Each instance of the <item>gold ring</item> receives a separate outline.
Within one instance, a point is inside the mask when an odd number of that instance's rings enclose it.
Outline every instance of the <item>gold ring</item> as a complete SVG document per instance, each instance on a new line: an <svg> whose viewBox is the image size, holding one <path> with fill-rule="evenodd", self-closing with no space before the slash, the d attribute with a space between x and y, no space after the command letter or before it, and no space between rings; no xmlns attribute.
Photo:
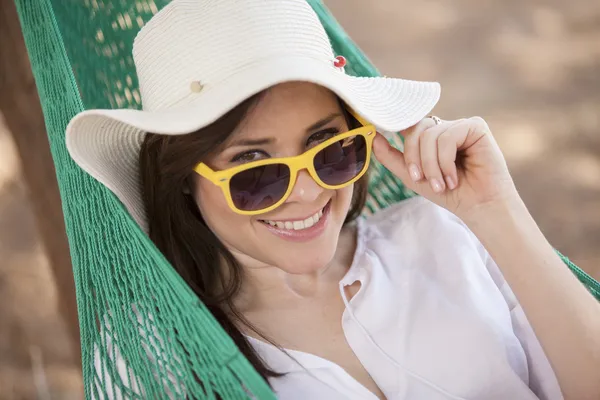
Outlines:
<svg viewBox="0 0 600 400"><path fill-rule="evenodd" d="M434 121L435 125L438 125L442 123L442 121L439 117L431 115L427 117L430 118Z"/></svg>

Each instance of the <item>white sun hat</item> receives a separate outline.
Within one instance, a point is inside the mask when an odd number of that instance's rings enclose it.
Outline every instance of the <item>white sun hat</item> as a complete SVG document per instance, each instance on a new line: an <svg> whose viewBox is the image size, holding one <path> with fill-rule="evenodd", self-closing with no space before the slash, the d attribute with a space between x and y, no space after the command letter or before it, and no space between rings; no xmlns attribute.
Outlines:
<svg viewBox="0 0 600 400"><path fill-rule="evenodd" d="M336 94L356 112L383 132L394 132L410 127L429 114L439 99L440 88L438 83L413 81L384 77L370 78L348 76L337 61L327 35L316 14L305 0L174 0L157 13L138 34L133 45L133 56L137 72L143 109L87 110L75 116L66 129L66 144L71 157L80 167L115 193L142 229L146 230L147 224L141 194L138 162L140 149L146 132L169 135L187 134L211 124L252 95L277 84L290 81L307 81L326 87Z"/></svg>

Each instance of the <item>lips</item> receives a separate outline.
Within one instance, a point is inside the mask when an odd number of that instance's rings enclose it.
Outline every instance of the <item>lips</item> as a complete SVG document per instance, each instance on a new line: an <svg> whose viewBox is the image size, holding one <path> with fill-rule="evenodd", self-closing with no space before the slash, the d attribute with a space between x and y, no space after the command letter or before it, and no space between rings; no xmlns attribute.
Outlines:
<svg viewBox="0 0 600 400"><path fill-rule="evenodd" d="M293 221L287 220L288 221L266 220L262 220L260 221L272 226L276 226L280 229L295 230L300 230L307 229L318 223L323 215L324 208L313 215L303 220L297 220Z"/></svg>
<svg viewBox="0 0 600 400"><path fill-rule="evenodd" d="M300 220L260 220L263 225L272 233L281 238L292 241L306 241L311 240L319 236L324 230L329 219L331 199L324 208L306 219Z"/></svg>

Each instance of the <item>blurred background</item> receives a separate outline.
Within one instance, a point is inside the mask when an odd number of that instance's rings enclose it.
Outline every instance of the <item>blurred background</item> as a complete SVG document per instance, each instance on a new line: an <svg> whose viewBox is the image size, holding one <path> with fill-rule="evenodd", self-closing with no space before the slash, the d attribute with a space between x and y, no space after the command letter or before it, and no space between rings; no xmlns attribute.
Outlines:
<svg viewBox="0 0 600 400"><path fill-rule="evenodd" d="M326 4L351 36L385 75L421 80L435 80L442 83L442 99L435 113L446 120L478 114L487 120L503 150L517 186L535 218L552 244L595 278L600 280L600 2L593 0L547 1L493 0L421 0L417 1L383 0L324 0ZM27 101L25 108L39 110L30 71L21 68L15 72L13 56L24 55L12 0L0 1L0 399L82 399L77 322L74 317L73 279L70 270L54 176L43 135L30 133L43 131L43 121L16 114L17 105Z"/></svg>

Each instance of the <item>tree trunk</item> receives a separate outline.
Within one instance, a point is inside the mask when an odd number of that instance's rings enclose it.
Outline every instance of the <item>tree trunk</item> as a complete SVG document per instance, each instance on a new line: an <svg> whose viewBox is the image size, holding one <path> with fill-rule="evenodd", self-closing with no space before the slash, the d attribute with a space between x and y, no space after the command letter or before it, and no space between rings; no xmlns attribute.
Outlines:
<svg viewBox="0 0 600 400"><path fill-rule="evenodd" d="M59 310L65 321L74 343L73 354L80 360L80 341L73 273L58 187L40 103L27 54L15 5L13 0L0 0L0 110L4 116L6 124L14 139L22 164L22 169L25 181L29 189L30 199L40 235L58 288L58 298Z"/></svg>

